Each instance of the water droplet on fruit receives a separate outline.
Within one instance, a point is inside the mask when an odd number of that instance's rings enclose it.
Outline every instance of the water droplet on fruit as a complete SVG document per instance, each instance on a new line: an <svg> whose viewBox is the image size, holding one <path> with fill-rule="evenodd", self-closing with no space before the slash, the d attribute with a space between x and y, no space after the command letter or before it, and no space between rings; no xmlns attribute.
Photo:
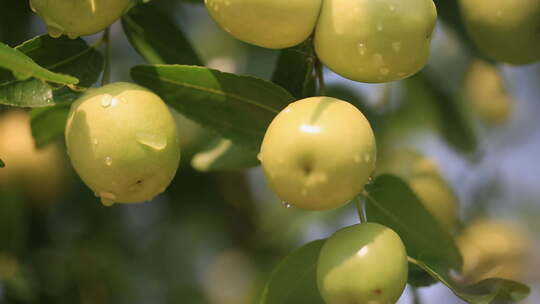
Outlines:
<svg viewBox="0 0 540 304"><path fill-rule="evenodd" d="M262 155L262 153L258 153L257 155L257 159L261 162L263 162Z"/></svg>
<svg viewBox="0 0 540 304"><path fill-rule="evenodd" d="M377 25L377 30L379 31L383 31L384 28L382 24L380 23L378 24Z"/></svg>
<svg viewBox="0 0 540 304"><path fill-rule="evenodd" d="M112 164L112 158L110 157L106 157L105 159L105 163L107 166L111 166Z"/></svg>
<svg viewBox="0 0 540 304"><path fill-rule="evenodd" d="M58 38L64 33L63 29L60 28L53 25L48 25L47 27L47 31L50 36L54 38Z"/></svg>
<svg viewBox="0 0 540 304"><path fill-rule="evenodd" d="M114 97L108 94L104 94L101 101L101 106L105 108L111 106L113 98Z"/></svg>
<svg viewBox="0 0 540 304"><path fill-rule="evenodd" d="M366 45L362 42L358 44L358 50L361 56L364 56L366 53Z"/></svg>
<svg viewBox="0 0 540 304"><path fill-rule="evenodd" d="M32 75L32 73L23 71L12 71L13 76L17 79L20 80L24 80L29 79Z"/></svg>
<svg viewBox="0 0 540 304"><path fill-rule="evenodd" d="M394 42L393 44L392 42L392 47L394 51L394 52L399 53L401 49L401 42Z"/></svg>
<svg viewBox="0 0 540 304"><path fill-rule="evenodd" d="M92 143L94 144L92 145L98 145L99 141L98 143L98 139L93 139Z"/></svg>
<svg viewBox="0 0 540 304"><path fill-rule="evenodd" d="M165 137L161 135L153 133L147 132L140 132L136 134L136 139L139 143L149 147L155 150L161 151L161 150L165 149L167 145L167 141Z"/></svg>
<svg viewBox="0 0 540 304"><path fill-rule="evenodd" d="M370 162L371 158L372 157L368 154L367 153L364 157L364 161L368 163Z"/></svg>
<svg viewBox="0 0 540 304"><path fill-rule="evenodd" d="M394 5L389 5L390 12L391 11L395 11L395 9L396 9Z"/></svg>
<svg viewBox="0 0 540 304"><path fill-rule="evenodd" d="M282 206L288 209L292 206L290 203L283 201L282 202Z"/></svg>
<svg viewBox="0 0 540 304"><path fill-rule="evenodd" d="M380 67L380 71L381 75L386 76L389 74L390 70L387 68L386 67L382 67L381 69Z"/></svg>
<svg viewBox="0 0 540 304"><path fill-rule="evenodd" d="M101 203L105 206L109 207L113 205L115 203L116 197L113 193L107 192L100 192L100 194L99 195L101 199Z"/></svg>

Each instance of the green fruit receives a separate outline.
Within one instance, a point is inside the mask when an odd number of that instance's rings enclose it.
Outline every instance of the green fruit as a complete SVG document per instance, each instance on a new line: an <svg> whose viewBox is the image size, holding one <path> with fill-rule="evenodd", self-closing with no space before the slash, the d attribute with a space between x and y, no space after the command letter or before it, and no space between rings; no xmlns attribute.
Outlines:
<svg viewBox="0 0 540 304"><path fill-rule="evenodd" d="M406 250L400 237L391 229L375 223L366 223L348 227L338 231L326 241L320 253L317 271L317 277L319 290L326 304L354 303L358 304L381 303L394 303L398 300L404 289L407 282L408 272L408 263Z"/></svg>
<svg viewBox="0 0 540 304"><path fill-rule="evenodd" d="M56 38L64 34L71 38L76 38L82 35L90 35L102 31L113 23L124 14L132 0L30 0L30 4L33 11L39 15L46 23L48 31L51 36Z"/></svg>
<svg viewBox="0 0 540 304"><path fill-rule="evenodd" d="M278 49L290 47L299 44L304 41L310 36L314 29L317 21L321 4L321 0L205 0L206 7L213 18L223 29L238 39L248 43L267 48Z"/></svg>
<svg viewBox="0 0 540 304"><path fill-rule="evenodd" d="M149 200L165 190L174 176L178 167L180 156L176 124L167 106L157 95L137 85L126 83L113 83L97 89L90 89L72 105L65 132L67 148L74 168L81 178L101 199L103 204L110 205L116 202L123 203L133 203Z"/></svg>
<svg viewBox="0 0 540 304"><path fill-rule="evenodd" d="M316 53L324 64L341 76L357 81L375 83L392 81L402 79L414 74L424 67L428 60L431 37L435 26L437 14L436 8L432 0L410 0L406 1L398 0L325 0L322 7L315 38Z"/></svg>
<svg viewBox="0 0 540 304"><path fill-rule="evenodd" d="M275 117L265 135L259 157L270 186L283 201L304 209L317 210L326 210L342 206L361 192L374 168L376 153L375 139L370 124L359 110L347 102L328 97L312 97L292 103Z"/></svg>
<svg viewBox="0 0 540 304"><path fill-rule="evenodd" d="M423 156L417 152L405 149L389 152L381 158L381 164L377 169L377 174L382 174L384 173L397 175L407 181L414 192L422 202L425 207L442 225L447 231L451 232L455 231L459 222L458 219L458 200L452 190L442 176L437 165L433 160Z"/></svg>
<svg viewBox="0 0 540 304"><path fill-rule="evenodd" d="M473 40L480 49L486 54L494 59L499 61L517 65L528 64L540 60L540 2L536 0L460 0L461 12L466 26Z"/></svg>

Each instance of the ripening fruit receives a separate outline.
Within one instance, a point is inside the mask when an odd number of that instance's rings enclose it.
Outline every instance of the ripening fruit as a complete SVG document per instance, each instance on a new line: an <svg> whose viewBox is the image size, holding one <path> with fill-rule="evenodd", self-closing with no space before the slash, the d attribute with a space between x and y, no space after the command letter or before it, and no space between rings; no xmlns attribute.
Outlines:
<svg viewBox="0 0 540 304"><path fill-rule="evenodd" d="M540 60L540 1L536 0L460 0L461 12L467 29L476 45L487 55L498 61L517 65L528 64Z"/></svg>
<svg viewBox="0 0 540 304"><path fill-rule="evenodd" d="M180 156L176 124L167 106L158 96L144 88L130 83L113 83L97 89L90 89L72 105L65 132L67 147L73 166L81 178L100 198L104 205L111 205L116 202L121 203L131 203L147 201L164 191L174 176L178 167Z"/></svg>
<svg viewBox="0 0 540 304"><path fill-rule="evenodd" d="M457 239L457 243L461 251L464 260L463 273L464 277L467 281L474 282L489 278L503 278L513 280L522 280L526 272L525 265L530 246L531 241L524 232L513 224L502 220L484 219L478 219L469 225Z"/></svg>
<svg viewBox="0 0 540 304"><path fill-rule="evenodd" d="M355 303L359 304L380 303L395 303L402 294L408 279L408 263L406 250L400 237L391 229L376 223L366 223L348 227L340 230L335 233L326 241L321 250L318 262L317 271L318 288L326 304Z"/></svg>
<svg viewBox="0 0 540 304"><path fill-rule="evenodd" d="M484 124L491 126L501 125L508 121L512 113L513 107L513 100L507 93L505 87L504 80L495 66L489 64L479 60L473 63L468 71L465 83L466 94L471 103L471 109Z"/></svg>
<svg viewBox="0 0 540 304"><path fill-rule="evenodd" d="M414 151L403 149L388 153L381 158L381 164L377 169L377 174L387 173L396 175L404 179L422 202L425 207L442 225L447 231L452 232L456 229L459 222L458 209L458 200L453 192L443 177L436 163L432 160Z"/></svg>
<svg viewBox="0 0 540 304"><path fill-rule="evenodd" d="M424 67L427 62L432 34L435 26L437 14L436 8L432 0L375 0L324 0L316 30L315 41L316 53L324 64L341 76L357 81L373 83L386 82L403 79L414 74Z"/></svg>
<svg viewBox="0 0 540 304"><path fill-rule="evenodd" d="M315 28L321 5L321 0L205 0L206 7L214 20L226 31L239 40L262 47L276 49L291 47L301 43L309 37Z"/></svg>
<svg viewBox="0 0 540 304"><path fill-rule="evenodd" d="M6 163L5 167L0 169L0 188L4 187L8 189L17 189L22 193L28 196L38 203L44 203L51 202L60 195L64 190L67 175L66 166L59 147L53 144L48 145L41 149L36 149L31 132L29 116L27 112L19 110L12 110L0 115L0 158Z"/></svg>
<svg viewBox="0 0 540 304"><path fill-rule="evenodd" d="M331 97L311 97L292 103L275 117L265 134L259 157L270 186L284 202L309 210L326 210L342 206L361 192L374 168L376 153L375 139L370 124L361 112L351 104Z"/></svg>
<svg viewBox="0 0 540 304"><path fill-rule="evenodd" d="M83 35L90 35L102 31L113 23L125 13L129 5L131 0L30 0L30 5L33 11L39 15L45 21L50 36L57 38L64 34L73 39Z"/></svg>

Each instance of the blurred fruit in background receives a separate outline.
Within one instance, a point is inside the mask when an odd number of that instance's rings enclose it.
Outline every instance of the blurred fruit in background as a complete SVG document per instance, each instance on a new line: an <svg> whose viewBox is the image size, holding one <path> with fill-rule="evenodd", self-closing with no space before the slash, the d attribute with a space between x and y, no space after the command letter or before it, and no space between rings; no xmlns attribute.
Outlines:
<svg viewBox="0 0 540 304"><path fill-rule="evenodd" d="M437 164L434 160L424 156L415 151L407 149L399 149L386 152L380 159L376 172L378 174L393 174L402 178L407 181L412 189L422 202L429 212L431 212L448 231L452 232L456 229L459 222L458 215L459 207L457 198L442 175Z"/></svg>
<svg viewBox="0 0 540 304"><path fill-rule="evenodd" d="M66 189L67 173L65 159L59 146L55 144L51 144L41 149L37 149L34 144L34 140L31 133L29 116L27 112L20 110L14 110L0 114L0 156L6 164L5 168L0 169L0 189L8 189L17 191L23 196L31 199L39 205L50 203L59 197Z"/></svg>
<svg viewBox="0 0 540 304"><path fill-rule="evenodd" d="M508 94L506 90L504 80L499 70L493 65L480 60L476 60L471 64L465 80L465 85L466 95L470 102L470 106L472 111L481 122L489 126L495 126L504 124L512 117L514 100Z"/></svg>
<svg viewBox="0 0 540 304"><path fill-rule="evenodd" d="M481 218L472 222L457 238L457 242L464 258L463 276L464 280L470 282L476 282L484 279L498 277L513 280L524 280L526 275L527 260L531 247L531 240L524 230L515 224L507 221L485 218Z"/></svg>

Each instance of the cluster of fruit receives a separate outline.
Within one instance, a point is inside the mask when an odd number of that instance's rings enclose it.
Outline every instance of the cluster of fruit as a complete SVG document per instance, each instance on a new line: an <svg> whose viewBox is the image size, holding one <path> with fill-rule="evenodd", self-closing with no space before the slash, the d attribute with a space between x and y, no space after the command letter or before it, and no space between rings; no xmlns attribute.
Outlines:
<svg viewBox="0 0 540 304"><path fill-rule="evenodd" d="M240 40L263 47L276 49L294 46L308 39L312 34L316 53L321 62L338 74L356 81L376 83L400 80L417 73L427 62L432 34L436 23L437 13L433 0L270 0L204 0L211 15L222 28ZM101 199L105 205L146 201L163 192L176 173L180 157L177 129L173 118L165 103L156 95L141 87L126 83L116 83L95 89L90 89L72 105L65 131L67 150L74 168L82 179ZM288 204L311 210L326 210L340 207L360 194L375 168L376 152L375 138L369 122L357 108L344 101L329 97L312 97L292 103L276 116L265 134L259 157L271 188ZM336 232L325 244L320 255L318 267L318 282L321 293L327 303L395 303L402 293L407 282L408 267L406 250L399 236L389 228L373 223L363 223ZM537 18L529 17L540 12L540 4L535 0L480 1L461 0L463 14L473 36L483 50L498 60L519 64L539 60L540 44ZM72 38L101 31L121 16L130 6L130 0L58 1L31 0L32 9L46 21L50 35L56 37L65 34ZM418 196L435 205L425 205L448 231L454 231L457 221L456 200L432 164L413 157L414 161L406 161L410 168L395 173L407 179ZM526 22L518 23L505 12L522 10Z"/></svg>

